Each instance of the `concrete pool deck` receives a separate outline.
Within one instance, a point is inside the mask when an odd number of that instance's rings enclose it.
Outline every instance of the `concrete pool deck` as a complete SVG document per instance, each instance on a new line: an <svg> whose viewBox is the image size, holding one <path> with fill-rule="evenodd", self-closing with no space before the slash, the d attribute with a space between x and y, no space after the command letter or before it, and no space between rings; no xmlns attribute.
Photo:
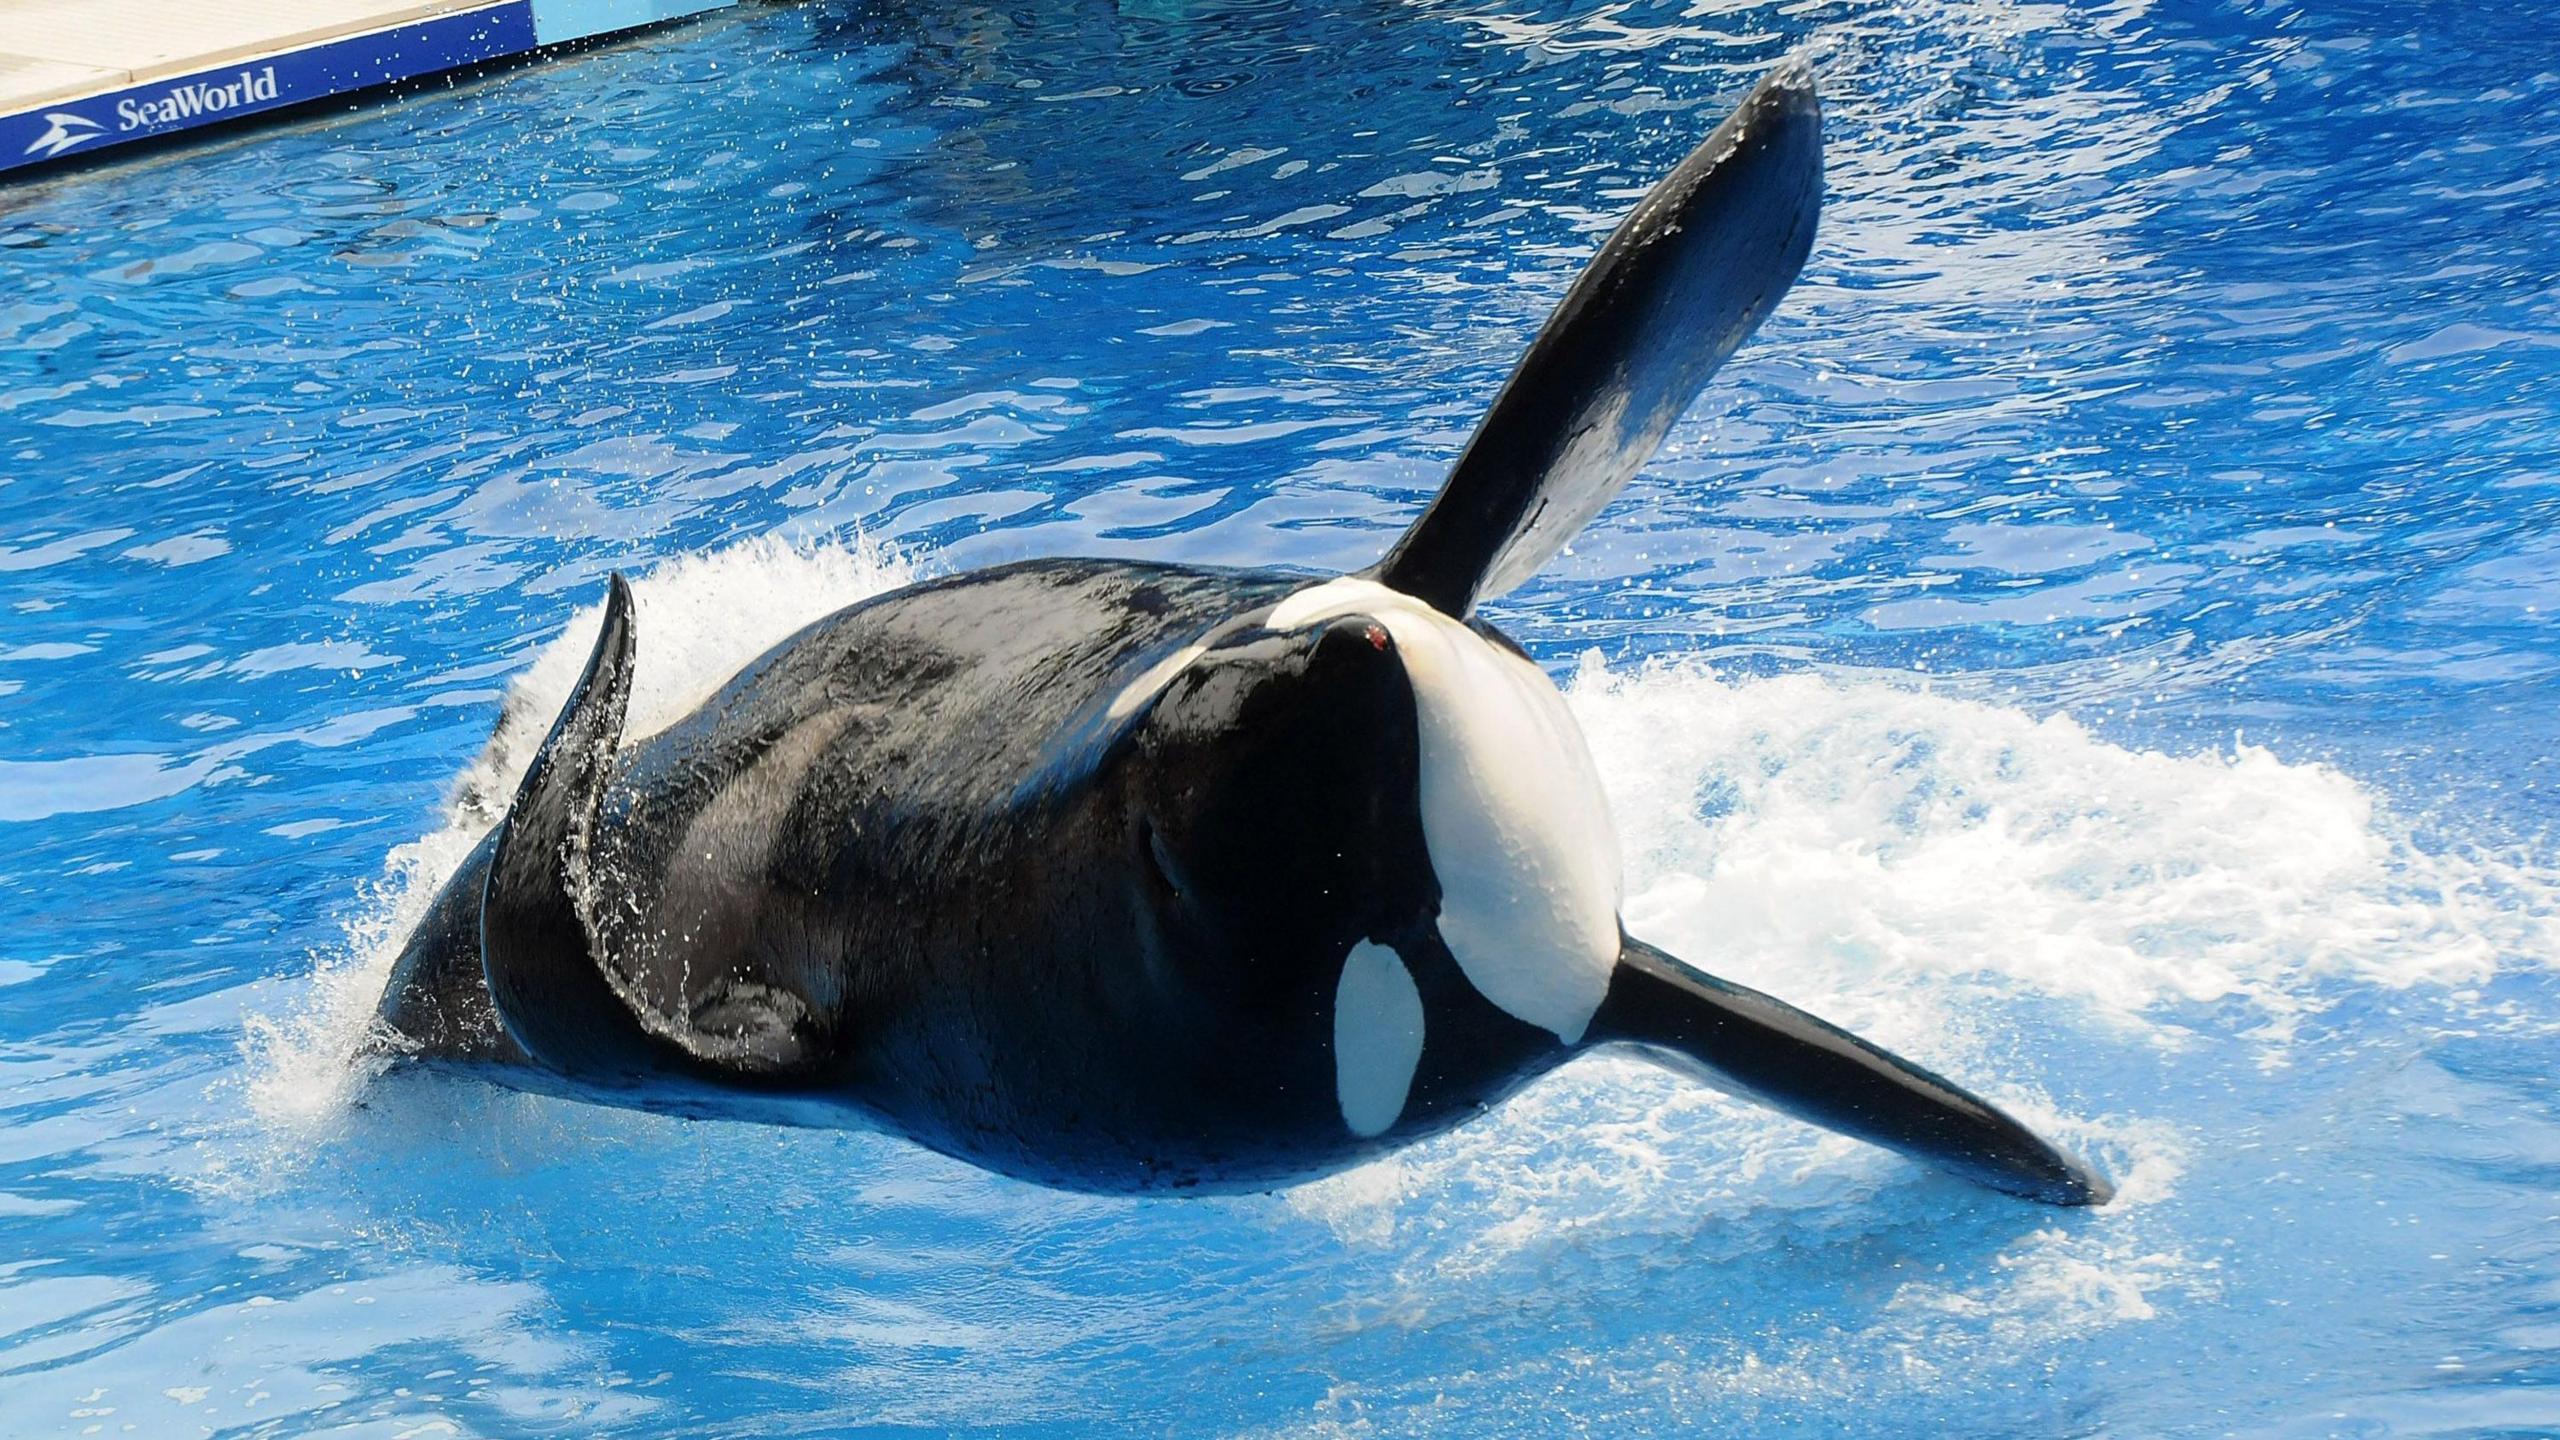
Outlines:
<svg viewBox="0 0 2560 1440"><path fill-rule="evenodd" d="M727 6L732 0L29 0L0 0L0 173L19 172L126 143Z"/></svg>

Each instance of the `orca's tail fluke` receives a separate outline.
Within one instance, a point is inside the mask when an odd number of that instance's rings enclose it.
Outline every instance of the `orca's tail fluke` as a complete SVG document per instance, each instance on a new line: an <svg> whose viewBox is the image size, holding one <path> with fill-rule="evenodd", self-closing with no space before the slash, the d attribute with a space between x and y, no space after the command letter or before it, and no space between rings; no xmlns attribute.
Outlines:
<svg viewBox="0 0 2560 1440"><path fill-rule="evenodd" d="M1627 938L1607 996L1587 1032L1586 1043L1628 1043L1643 1047L1660 1060L1797 1117L1902 1153L2013 1195L2055 1205L2103 1205L2114 1195L2112 1184L2086 1163L2044 1140L1998 1107L1931 1072L1771 996L1705 974L1653 946Z"/></svg>
<svg viewBox="0 0 2560 1440"><path fill-rule="evenodd" d="M1811 68L1800 57L1777 66L1709 137L1646 195L1581 274L1530 346L1429 507L1373 571L1373 578L1456 618L1529 577L1570 540L1645 463L1711 376L1778 304L1809 251L1822 198L1821 118Z"/></svg>

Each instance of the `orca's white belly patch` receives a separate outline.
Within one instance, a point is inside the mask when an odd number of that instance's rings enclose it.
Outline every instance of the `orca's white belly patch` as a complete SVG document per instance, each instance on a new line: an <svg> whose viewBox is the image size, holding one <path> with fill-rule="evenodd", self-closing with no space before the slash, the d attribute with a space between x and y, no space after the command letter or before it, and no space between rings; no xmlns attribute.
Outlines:
<svg viewBox="0 0 2560 1440"><path fill-rule="evenodd" d="M1616 837L1587 747L1560 694L1542 670L1426 604L1372 581L1345 577L1300 590L1276 607L1267 623L1274 630L1294 630L1347 614L1369 614L1397 643L1415 696L1420 740L1420 806L1428 857L1443 892L1438 933L1476 989L1501 1009L1570 1043L1578 1042L1608 990L1619 947L1620 870Z"/></svg>

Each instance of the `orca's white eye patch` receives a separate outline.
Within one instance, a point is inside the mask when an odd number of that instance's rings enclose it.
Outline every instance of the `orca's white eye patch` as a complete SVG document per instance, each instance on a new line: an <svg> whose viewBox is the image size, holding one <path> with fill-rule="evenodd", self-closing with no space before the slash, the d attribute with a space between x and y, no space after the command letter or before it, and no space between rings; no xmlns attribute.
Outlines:
<svg viewBox="0 0 2560 1440"><path fill-rule="evenodd" d="M1277 606L1265 624L1273 630L1294 630L1349 613L1369 614L1394 638L1415 696L1420 751L1419 803L1429 862L1442 889L1439 933L1472 985L1498 1008L1574 1044L1606 996L1618 955L1619 859L1616 838L1588 749L1560 694L1541 669L1422 602L1371 581L1344 577L1298 591Z"/></svg>
<svg viewBox="0 0 2560 1440"><path fill-rule="evenodd" d="M1390 948L1363 940L1350 950L1338 983L1333 1022L1338 1102L1347 1128L1364 1139L1385 1133L1400 1119L1423 1048L1425 1017L1418 990L1401 958Z"/></svg>

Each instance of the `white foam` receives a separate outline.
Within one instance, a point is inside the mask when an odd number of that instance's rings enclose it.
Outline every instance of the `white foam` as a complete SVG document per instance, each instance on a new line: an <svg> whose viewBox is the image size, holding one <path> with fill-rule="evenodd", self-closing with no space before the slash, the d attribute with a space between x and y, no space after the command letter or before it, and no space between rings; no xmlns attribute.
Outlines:
<svg viewBox="0 0 2560 1440"><path fill-rule="evenodd" d="M1571 697L1600 762L1630 857L1629 928L1723 975L1808 1000L1843 1002L1853 1019L1891 1026L1886 996L1949 980L2069 1000L2109 1026L2176 1044L2183 1007L2238 1000L2258 1016L2259 1039L2279 1044L2302 1015L2334 998L2322 982L2349 981L2395 988L2478 984L2506 963L2552 956L2560 930L2549 873L2491 857L2431 853L2358 782L2329 766L2286 762L2259 746L2181 756L2114 746L2075 722L1885 682L1798 675L1729 684L1702 666L1668 664L1617 677L1588 657Z"/></svg>
<svg viewBox="0 0 2560 1440"><path fill-rule="evenodd" d="M580 608L509 686L491 741L456 776L437 827L391 853L383 875L367 887L342 947L320 960L307 998L289 1014L253 1018L247 1033L251 1103L269 1121L298 1125L323 1123L335 1115L380 1065L367 1042L385 979L403 943L443 884L502 813L587 661L603 613L600 583L596 600ZM635 579L635 670L624 733L629 740L655 733L691 712L750 661L808 623L864 598L910 582L916 573L908 558L864 539L801 544L765 537L668 562Z"/></svg>

